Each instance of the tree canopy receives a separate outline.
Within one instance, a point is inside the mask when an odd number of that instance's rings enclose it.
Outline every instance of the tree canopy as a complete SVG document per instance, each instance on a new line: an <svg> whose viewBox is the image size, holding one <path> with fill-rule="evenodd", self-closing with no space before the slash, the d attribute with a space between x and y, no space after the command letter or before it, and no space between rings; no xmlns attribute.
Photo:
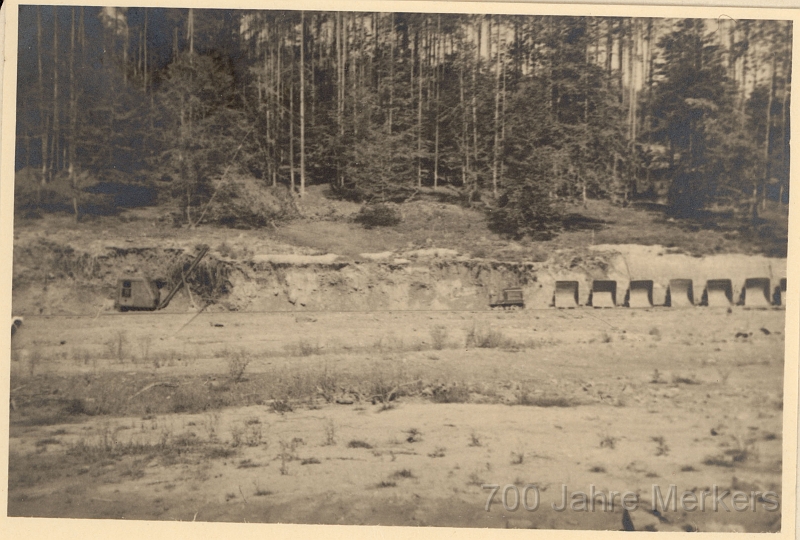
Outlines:
<svg viewBox="0 0 800 540"><path fill-rule="evenodd" d="M264 190L282 185L301 197L307 184L329 183L333 194L361 201L402 202L423 188L456 190L464 204L483 204L497 229L516 235L548 236L557 230L559 210L565 202L604 197L624 205L642 195L663 196L674 216L692 216L716 204L744 208L748 220L757 218L759 203L788 201L791 22L782 21L728 21L542 16L21 6L16 168L37 171L19 191L18 204L41 205L48 191L78 216L86 189L98 180L153 185L159 201L179 204L184 222L196 224L227 174L251 176Z"/></svg>

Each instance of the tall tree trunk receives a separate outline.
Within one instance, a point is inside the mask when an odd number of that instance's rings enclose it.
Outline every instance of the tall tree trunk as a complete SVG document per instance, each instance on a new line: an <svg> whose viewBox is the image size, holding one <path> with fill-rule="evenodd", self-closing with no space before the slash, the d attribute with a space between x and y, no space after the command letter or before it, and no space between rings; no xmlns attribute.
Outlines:
<svg viewBox="0 0 800 540"><path fill-rule="evenodd" d="M426 17L424 26L425 62L429 74L426 81L426 89L425 93L426 99L426 104L425 111L430 113L431 107L431 102L434 92L431 87L434 83L436 74L433 65L433 59L434 51L433 38L428 16Z"/></svg>
<svg viewBox="0 0 800 540"><path fill-rule="evenodd" d="M276 61L277 65L275 75L276 94L275 105L274 146L275 158L275 167L273 171L273 186L277 186L277 181L280 168L283 162L283 149L279 147L279 133L284 129L285 99L283 92L283 64L284 35L281 35L280 29L276 29L277 48L276 55Z"/></svg>
<svg viewBox="0 0 800 540"><path fill-rule="evenodd" d="M415 64L417 55L416 45L417 47L416 38L417 34L415 33L414 47L413 52L410 48L411 46L411 42L408 38L409 28L406 28L404 34L404 40L405 46L404 50L409 51L410 61L408 93L409 99L409 103L412 104L414 100L416 91L415 90L414 76L415 70Z"/></svg>
<svg viewBox="0 0 800 540"><path fill-rule="evenodd" d="M316 76L315 74L317 66L322 66L322 46L318 43L321 41L320 30L320 21L323 16L318 14L312 16L312 22L308 24L313 28L308 37L309 42L308 49L308 53L310 62L309 71L311 79L310 84L310 125L312 129L316 126L316 102L318 98L316 83ZM317 64L315 67L314 52L315 48L319 50Z"/></svg>
<svg viewBox="0 0 800 540"><path fill-rule="evenodd" d="M339 135L339 144L342 145L343 131L342 108L342 82L344 70L342 63L342 13L337 10L335 18L336 63L336 88L337 92L336 115L337 131ZM341 157L338 148L337 151L336 159L337 167L337 184L342 185Z"/></svg>
<svg viewBox="0 0 800 540"><path fill-rule="evenodd" d="M617 190L619 188L619 184L617 174L617 161L618 155L614 150L611 155L612 163L612 172L613 184ZM618 192L614 195L614 199L618 200Z"/></svg>
<svg viewBox="0 0 800 540"><path fill-rule="evenodd" d="M588 17L584 22L585 32L586 35L585 42L583 78L584 85L583 122L588 129L589 92L590 94L589 81L590 51L590 45L592 42L590 35Z"/></svg>
<svg viewBox="0 0 800 540"><path fill-rule="evenodd" d="M79 28L79 40L81 48L82 63L80 67L85 68L86 64L86 36L84 20L85 20L84 7L82 6L80 11Z"/></svg>
<svg viewBox="0 0 800 540"><path fill-rule="evenodd" d="M627 45L628 55L627 69L628 73L627 77L628 83L628 133L629 145L632 147L635 141L635 91L635 52L636 30L636 19L630 19L629 21Z"/></svg>
<svg viewBox="0 0 800 540"><path fill-rule="evenodd" d="M463 153L462 162L462 185L466 187L469 167L469 159L468 124L466 104L465 100L464 77L464 58L459 67L459 78L460 104L462 111L462 140L461 144Z"/></svg>
<svg viewBox="0 0 800 540"><path fill-rule="evenodd" d="M395 87L395 43L396 39L395 26L395 13L391 12L391 25L389 38L390 42L390 63L389 67L390 71L389 92L388 127L388 132L391 136L393 129L394 95Z"/></svg>
<svg viewBox="0 0 800 540"><path fill-rule="evenodd" d="M503 144L505 143L506 135L506 126L505 122L506 114L506 89L507 71L506 62L502 62L501 67L501 101L500 124L501 159L501 177L503 169L502 156Z"/></svg>
<svg viewBox="0 0 800 540"><path fill-rule="evenodd" d="M588 120L589 102L589 95L590 91L589 84L589 75L590 55L589 48L592 41L589 35L589 25L588 18L585 22L585 30L586 34L585 45L585 53L583 74L584 82L584 102L583 106L584 136L585 140L589 140L589 124ZM586 175L581 165L580 174L580 178L582 201L583 207L587 208L587 184Z"/></svg>
<svg viewBox="0 0 800 540"><path fill-rule="evenodd" d="M495 75L494 133L493 163L492 170L492 179L493 195L496 199L498 195L498 177L499 155L500 144L499 140L500 134L500 123L499 119L500 109L500 83L501 61L500 32L500 25L496 24L497 29L496 40ZM489 43L491 53L491 33Z"/></svg>
<svg viewBox="0 0 800 540"><path fill-rule="evenodd" d="M618 63L617 71L618 69L617 77L619 96L619 102L624 105L624 95L623 78L624 72L623 65L623 52L626 35L625 30L625 19L620 19L618 23L618 53L617 57Z"/></svg>
<svg viewBox="0 0 800 540"><path fill-rule="evenodd" d="M38 73L39 99L39 110L41 129L41 184L44 185L48 182L48 152L49 130L49 117L47 110L45 99L43 81L42 36L41 7L37 5L37 45Z"/></svg>
<svg viewBox="0 0 800 540"><path fill-rule="evenodd" d="M477 73L480 68L481 52L481 20L477 17L474 22L476 45L476 56L472 68L472 97L473 143L473 161L477 169L478 166L478 138L477 115Z"/></svg>
<svg viewBox="0 0 800 540"><path fill-rule="evenodd" d="M50 168L53 174L58 171L58 158L60 138L59 122L58 89L58 63L59 58L58 47L58 29L57 6L53 6L54 23L53 42L53 136L53 143L51 146L52 159Z"/></svg>
<svg viewBox="0 0 800 540"><path fill-rule="evenodd" d="M650 142L651 138L650 114L653 86L653 66L654 62L653 45L653 20L648 18L647 23L646 39L645 37L647 54L643 64L647 72L643 77L643 81L645 96L644 115L642 131L645 133L647 142ZM648 175L648 185L649 183L649 176L650 170L648 165L646 174Z"/></svg>
<svg viewBox="0 0 800 540"><path fill-rule="evenodd" d="M305 174L305 64L304 60L305 52L305 22L304 11L301 11L301 31L300 54L300 182L300 194L301 198L305 196L306 177Z"/></svg>
<svg viewBox="0 0 800 540"><path fill-rule="evenodd" d="M647 19L644 31L642 46L643 46L642 55L642 88L645 89L645 94L648 94L652 75L653 57L652 51L653 29L653 19Z"/></svg>
<svg viewBox="0 0 800 540"><path fill-rule="evenodd" d="M71 7L71 14L70 55L69 63L70 81L70 98L69 102L70 106L70 129L69 152L68 168L70 183L72 190L72 199L75 221L79 221L78 192L79 188L75 171L75 148L77 140L77 99L75 83L75 46L76 42L75 31L75 7Z"/></svg>
<svg viewBox="0 0 800 540"><path fill-rule="evenodd" d="M421 188L422 182L422 118L423 96L423 75L422 77L423 62L421 46L422 45L418 30L415 39L415 50L417 55L418 71L418 83L417 140L417 186Z"/></svg>
<svg viewBox="0 0 800 540"><path fill-rule="evenodd" d="M274 94L272 93L274 76L274 50L271 42L269 45L269 64L267 64L266 50L264 54L265 80L265 115L266 127L265 132L267 181L273 181L273 175L274 161L272 123L273 123L272 112L272 104L275 98Z"/></svg>
<svg viewBox="0 0 800 540"><path fill-rule="evenodd" d="M128 76L128 57L130 38L129 29L126 24L123 34L124 34L123 53L123 66L122 70L123 76L123 88L127 88Z"/></svg>
<svg viewBox="0 0 800 540"><path fill-rule="evenodd" d="M184 171L184 179L186 186L186 213L187 223L194 228L194 221L192 217L192 183L193 185L192 170L194 161L194 157L189 150L187 141L191 141L193 137L194 104L190 98L185 115L185 126L183 132L182 148L183 160L185 160ZM188 12L187 25L187 37L190 43L189 54L190 66L193 66L194 50L194 10L190 8ZM189 73L189 80L191 85L194 75L191 70Z"/></svg>
<svg viewBox="0 0 800 540"><path fill-rule="evenodd" d="M148 51L147 47L148 29L148 12L147 8L144 8L144 20L143 29L141 33L142 37L141 42L142 40L142 83L143 91L147 96L148 90L148 64L147 57ZM148 139L149 132L145 129L142 139L142 152L145 157L147 155ZM153 98L151 95L151 106L148 115L151 122L153 121L154 107Z"/></svg>
<svg viewBox="0 0 800 540"><path fill-rule="evenodd" d="M290 192L293 197L295 193L295 170L294 163L295 165L294 152L294 85L290 80L289 89L289 152ZM292 55L292 64L294 64L294 58Z"/></svg>
<svg viewBox="0 0 800 540"><path fill-rule="evenodd" d="M190 210L191 196L191 192L189 186L189 181L185 170L186 148L185 139L186 141L186 107L184 98L181 95L179 110L179 124L178 157L180 168L179 174L184 185L186 198L185 205L185 213L186 219L189 224L193 223Z"/></svg>
<svg viewBox="0 0 800 540"><path fill-rule="evenodd" d="M748 64L750 27L750 21L744 20L742 23L744 36L743 41L745 42L746 46L742 56L742 78L740 86L740 101L739 106L740 119L742 127L744 127L746 121L745 108L746 105Z"/></svg>
<svg viewBox="0 0 800 540"><path fill-rule="evenodd" d="M547 87L547 103L548 111L552 119L557 123L559 122L558 115L558 98L557 100L558 89L556 85L554 73L554 65L560 65L561 55L561 39L555 39L554 51L549 56L546 67L547 73L546 81ZM552 17L546 17L546 35L551 36L554 34Z"/></svg>
<svg viewBox="0 0 800 540"><path fill-rule="evenodd" d="M607 29L605 51L605 69L608 76L606 80L610 80L612 71L614 41L613 34L614 34L613 21L610 19L606 19L606 25Z"/></svg>
<svg viewBox="0 0 800 540"><path fill-rule="evenodd" d="M358 93L357 89L358 83L358 58L355 54L355 51L358 51L359 44L358 19L357 21L358 14L354 12L352 15L352 29L353 49L354 53L351 62L351 66L352 78L351 76L352 87L351 91L352 95L352 113L353 135L356 139L358 135Z"/></svg>
<svg viewBox="0 0 800 540"><path fill-rule="evenodd" d="M441 15L437 14L437 26L434 50L434 59L435 87L436 91L435 98L435 147L434 170L434 189L438 188L439 152L440 122L439 116L440 110L440 90L441 84L439 72L439 65L441 61L439 58L439 49L441 46Z"/></svg>
<svg viewBox="0 0 800 540"><path fill-rule="evenodd" d="M189 43L190 63L194 54L194 24L195 16L193 8L189 8L188 14L187 29L187 36Z"/></svg>
<svg viewBox="0 0 800 540"><path fill-rule="evenodd" d="M371 77L374 82L374 88L378 101L381 102L380 98L381 94L380 60L379 35L379 19L378 13L374 12L372 16L371 27L372 25L373 35L372 54L370 57L370 71Z"/></svg>
<svg viewBox="0 0 800 540"><path fill-rule="evenodd" d="M790 150L790 120L788 103L790 92L791 55L790 55L792 40L792 24L787 22L786 27L787 32L786 37L786 43L789 49L784 51L783 88L783 93L781 113L782 121L782 150L781 154L782 160L781 190L778 204L783 205L783 199L784 189L788 187L790 172L789 162Z"/></svg>
<svg viewBox="0 0 800 540"><path fill-rule="evenodd" d="M144 7L144 11L143 50L143 89L146 93L148 89L148 51L147 47L148 33L148 9Z"/></svg>
<svg viewBox="0 0 800 540"><path fill-rule="evenodd" d="M771 170L770 165L771 119L771 111L774 98L776 75L776 59L774 51L771 56L769 94L766 113L765 145L764 154L765 158L764 181L762 189L762 208L766 209L767 187L770 181Z"/></svg>
<svg viewBox="0 0 800 540"><path fill-rule="evenodd" d="M727 52L726 56L727 66L727 75L730 81L735 81L735 54L734 50L735 46L735 33L736 21L729 20L726 22L727 28Z"/></svg>
<svg viewBox="0 0 800 540"><path fill-rule="evenodd" d="M138 39L136 43L136 56L134 66L134 72L133 74L135 79L142 76L143 70L142 59L143 61L143 31L141 28L138 33Z"/></svg>
<svg viewBox="0 0 800 540"><path fill-rule="evenodd" d="M638 82L636 77L637 69L637 65L641 65L641 72L644 72L642 56L641 51L642 47L641 43L642 37L641 25L639 19L632 19L633 25L631 40L631 67L629 80L630 88L630 96L629 101L631 122L630 135L631 154L629 159L631 172L630 176L631 190L631 195L635 196L638 190L637 185L638 171L637 166L638 162L637 151L638 125Z"/></svg>
<svg viewBox="0 0 800 540"><path fill-rule="evenodd" d="M341 55L340 64L341 73L339 81L340 103L340 116L341 120L339 127L341 142L343 145L346 132L345 124L346 120L346 96L347 90L348 48L349 44L347 30L347 21L346 14L342 13L340 20ZM341 178L342 185L344 185L344 169Z"/></svg>

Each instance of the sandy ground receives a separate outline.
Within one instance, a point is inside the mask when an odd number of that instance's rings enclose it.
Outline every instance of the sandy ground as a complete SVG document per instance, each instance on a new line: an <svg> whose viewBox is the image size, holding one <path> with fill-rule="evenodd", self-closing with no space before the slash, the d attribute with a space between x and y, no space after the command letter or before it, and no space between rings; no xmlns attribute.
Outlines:
<svg viewBox="0 0 800 540"><path fill-rule="evenodd" d="M515 312L137 313L79 317L28 317L12 344L12 388L36 382L36 373L60 376L121 372L144 389L143 375L157 381L192 375L212 381L225 377L227 356L238 350L252 356L246 374L324 367L338 373L364 373L389 364L433 385L456 383L471 390L465 403L434 403L424 394L400 397L388 407L366 401L341 404L319 400L281 413L266 397L263 404L186 414L77 416L64 423L37 425L25 421L24 404L11 413L8 515L132 519L588 529L621 529L621 501L607 511L554 510L550 503L560 503L562 491L634 492L641 504L630 514L637 530L772 531L780 529L780 511L765 511L763 497L753 496L754 511L666 511L659 517L650 512L655 484L665 496L673 483L680 493L706 490L775 491L780 503L783 387L784 312L777 310L699 308L528 310ZM496 330L521 346L508 348L465 348L465 337L472 328ZM535 396L564 396L564 406L528 406L517 404L525 387ZM170 440L170 452L91 452L98 447L151 447ZM527 493L532 505L534 489L541 496L538 510L511 509L514 493ZM486 483L500 486L488 512ZM124 354L113 355L113 341L125 343ZM431 328L438 328L438 346Z"/></svg>

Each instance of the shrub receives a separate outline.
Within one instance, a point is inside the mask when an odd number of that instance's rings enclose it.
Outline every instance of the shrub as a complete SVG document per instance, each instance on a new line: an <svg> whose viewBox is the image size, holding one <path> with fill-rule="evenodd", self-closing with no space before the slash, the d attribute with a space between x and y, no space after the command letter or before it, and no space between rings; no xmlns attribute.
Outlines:
<svg viewBox="0 0 800 540"><path fill-rule="evenodd" d="M73 398L68 401L65 405L63 409L64 414L70 416L75 416L84 414L88 414L87 413L83 400L77 398Z"/></svg>
<svg viewBox="0 0 800 540"><path fill-rule="evenodd" d="M386 481L384 480L377 484L378 489L379 488L390 488L397 487L397 486L396 482L390 481Z"/></svg>
<svg viewBox="0 0 800 540"><path fill-rule="evenodd" d="M567 408L579 405L578 401L568 397L550 393L541 394L536 392L534 387L529 384L523 384L520 388L515 391L515 400L513 404L522 406Z"/></svg>
<svg viewBox="0 0 800 540"><path fill-rule="evenodd" d="M370 228L382 226L394 226L399 224L402 220L400 209L396 204L388 203L377 203L375 204L368 204L362 207L355 219L356 223L360 223L366 228Z"/></svg>
<svg viewBox="0 0 800 540"><path fill-rule="evenodd" d="M521 344L506 336L501 331L489 329L482 329L473 327L467 332L466 343L466 348L490 348L517 349L521 348Z"/></svg>
<svg viewBox="0 0 800 540"><path fill-rule="evenodd" d="M125 331L118 331L115 338L111 338L105 343L110 355L110 358L114 358L120 363L124 362L124 361L127 356L127 345L128 341Z"/></svg>
<svg viewBox="0 0 800 540"><path fill-rule="evenodd" d="M36 441L35 445L37 448L44 447L50 445L59 445L62 443L57 439L52 437L48 437L48 438L41 439Z"/></svg>
<svg viewBox="0 0 800 540"><path fill-rule="evenodd" d="M324 427L325 433L325 440L324 445L328 446L332 446L336 444L336 426L332 419L328 419L325 423Z"/></svg>
<svg viewBox="0 0 800 540"><path fill-rule="evenodd" d="M693 374L687 376L679 375L673 375L672 380L673 384L679 384L694 385L701 384L701 382L697 380L696 376Z"/></svg>
<svg viewBox="0 0 800 540"><path fill-rule="evenodd" d="M41 183L41 171L30 167L26 167L15 174L15 210L27 217L41 217L40 211L74 213L74 203L78 204L79 214L89 213L110 215L117 212L113 196L93 189L102 178L91 176L88 172L79 170L75 174L75 188L72 180L66 172L61 172L45 184Z"/></svg>
<svg viewBox="0 0 800 540"><path fill-rule="evenodd" d="M491 229L496 232L518 238L528 235L533 238L545 240L554 236L561 228L562 210L552 199L545 183L532 179L527 179L522 181L512 182L500 196L495 205L489 209L488 223Z"/></svg>
<svg viewBox="0 0 800 540"><path fill-rule="evenodd" d="M263 227L276 220L287 220L297 215L297 211L291 196L285 188L264 186L257 179L247 175L230 175L228 179L220 182L216 187L216 195L209 203L202 221L206 223L214 223L231 228L246 229Z"/></svg>
<svg viewBox="0 0 800 540"><path fill-rule="evenodd" d="M352 440L348 443L347 447L350 448L360 448L371 449L374 447L368 443L364 441L360 440Z"/></svg>
<svg viewBox="0 0 800 540"><path fill-rule="evenodd" d="M224 459L229 458L235 455L236 451L231 448L227 448L222 446L210 446L203 451L203 456L207 459Z"/></svg>
<svg viewBox="0 0 800 540"><path fill-rule="evenodd" d="M449 387L437 388L433 390L432 399L435 403L464 403L468 402L470 397L469 389L464 386L453 386Z"/></svg>
<svg viewBox="0 0 800 540"><path fill-rule="evenodd" d="M249 355L244 351L230 353L227 359L228 368L228 372L231 382L240 382L242 379L245 371L250 361Z"/></svg>
<svg viewBox="0 0 800 540"><path fill-rule="evenodd" d="M262 429L260 425L249 425L246 429L245 438L245 442L248 446L253 447L261 445L263 436Z"/></svg>
<svg viewBox="0 0 800 540"><path fill-rule="evenodd" d="M291 404L286 400L281 399L277 399L272 402L271 407L274 412L281 414L288 412L293 412L293 408Z"/></svg>
<svg viewBox="0 0 800 540"><path fill-rule="evenodd" d="M411 470L407 469L403 469L397 471L390 476L393 478L413 478L415 477Z"/></svg>
<svg viewBox="0 0 800 540"><path fill-rule="evenodd" d="M666 443L664 436L658 436L656 437L651 437L651 440L657 444L656 455L657 456L667 455L669 451L669 447Z"/></svg>

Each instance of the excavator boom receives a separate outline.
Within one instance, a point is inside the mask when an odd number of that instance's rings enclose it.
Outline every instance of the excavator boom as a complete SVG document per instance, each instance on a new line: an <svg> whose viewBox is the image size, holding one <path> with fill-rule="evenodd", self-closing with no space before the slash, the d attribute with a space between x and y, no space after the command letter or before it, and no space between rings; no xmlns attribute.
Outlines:
<svg viewBox="0 0 800 540"><path fill-rule="evenodd" d="M156 310L165 309L175 295L182 287L187 277L190 276L196 267L209 250L209 246L204 246L183 275L183 279L172 289L164 300L157 306Z"/></svg>

